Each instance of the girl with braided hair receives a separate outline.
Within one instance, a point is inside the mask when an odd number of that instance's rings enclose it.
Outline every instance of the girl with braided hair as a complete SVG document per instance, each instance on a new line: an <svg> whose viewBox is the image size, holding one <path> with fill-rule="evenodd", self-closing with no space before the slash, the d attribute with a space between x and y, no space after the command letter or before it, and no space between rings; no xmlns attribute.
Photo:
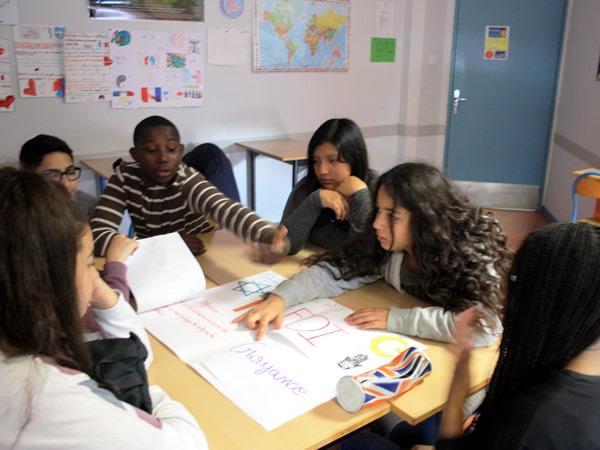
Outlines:
<svg viewBox="0 0 600 450"><path fill-rule="evenodd" d="M444 412L437 449L456 448L501 449L600 449L598 426L600 422L600 289L600 228L583 223L549 225L530 234L517 253L509 279L507 300L503 320L504 330L497 364L479 418L471 434L463 438L461 410L468 383L468 370L471 324L478 314L469 309L457 318L456 331L460 356L447 406Z"/></svg>
<svg viewBox="0 0 600 450"><path fill-rule="evenodd" d="M486 319L481 321L476 339L476 345L489 345L500 332L499 313L501 306L501 285L509 266L510 253L500 226L490 213L484 213L455 192L441 173L434 167L419 163L406 163L397 166L381 176L377 184L376 208L372 218L372 227L342 247L311 258L307 261L309 267L279 285L265 301L236 320L243 321L251 329L257 329L257 340L263 336L269 323L273 321L276 327L281 326L286 308L315 298L335 296L381 278L400 292L406 292L429 303L429 307L403 308L369 308L356 311L347 318L347 322L364 329L377 328L440 341L451 342L455 315L473 305L479 305L486 313Z"/></svg>

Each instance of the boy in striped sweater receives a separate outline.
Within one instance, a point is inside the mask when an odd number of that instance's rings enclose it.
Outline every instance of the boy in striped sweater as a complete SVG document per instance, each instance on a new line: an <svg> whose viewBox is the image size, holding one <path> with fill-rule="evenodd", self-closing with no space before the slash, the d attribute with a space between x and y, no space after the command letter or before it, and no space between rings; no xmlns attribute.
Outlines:
<svg viewBox="0 0 600 450"><path fill-rule="evenodd" d="M110 179L98 203L91 222L96 255L103 257L112 238L116 235L125 210L129 212L137 237L144 238L178 231L194 255L202 254L206 249L197 234L215 230L215 223L233 232L244 240L270 244L275 252L286 246L285 230L278 231L274 224L260 218L252 210L228 198L198 172L182 163L183 146L180 142L179 132L173 123L161 116L152 116L143 120L136 126L133 137L134 145L129 151L135 162L121 164Z"/></svg>

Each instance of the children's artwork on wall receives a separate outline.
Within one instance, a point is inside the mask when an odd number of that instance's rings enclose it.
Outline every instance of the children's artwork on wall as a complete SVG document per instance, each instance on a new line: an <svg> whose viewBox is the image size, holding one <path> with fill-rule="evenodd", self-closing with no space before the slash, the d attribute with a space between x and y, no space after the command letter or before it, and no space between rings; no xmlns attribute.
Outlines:
<svg viewBox="0 0 600 450"><path fill-rule="evenodd" d="M14 111L14 107L15 98L12 80L11 65L11 60L9 50L9 38L0 38L0 112Z"/></svg>
<svg viewBox="0 0 600 450"><path fill-rule="evenodd" d="M153 310L139 315L146 328L254 420L269 431L335 397L336 382L343 376L353 376L386 364L408 346L423 349L423 345L407 337L380 330L361 330L344 322L351 310L330 299L321 299L295 306L287 310L282 328L276 331L272 326L260 342L255 340L255 331L248 330L243 324L231 324L232 320L257 303L260 295L248 297L238 286L267 286L264 290L272 290L284 278L273 272L265 272L204 291L199 298Z"/></svg>
<svg viewBox="0 0 600 450"><path fill-rule="evenodd" d="M64 53L66 84L65 102L110 101L110 73L109 68L112 63L109 54L107 34L101 33L72 33L66 32L64 39Z"/></svg>
<svg viewBox="0 0 600 450"><path fill-rule="evenodd" d="M201 106L203 101L203 38L201 34L195 34L175 32L161 32L120 29L110 31L110 68L112 107L117 108L134 108L184 106Z"/></svg>
<svg viewBox="0 0 600 450"><path fill-rule="evenodd" d="M64 97L64 61L63 48L65 28L60 26L34 26L22 25L13 27L15 52L17 64L19 91L21 97Z"/></svg>
<svg viewBox="0 0 600 450"><path fill-rule="evenodd" d="M89 0L89 17L94 19L115 20L163 20L186 21L204 21L204 0L135 0L116 2L117 1L109 2L105 0Z"/></svg>
<svg viewBox="0 0 600 450"><path fill-rule="evenodd" d="M255 0L254 23L253 66L255 72L300 71L347 71L349 67L349 48L350 4L348 0Z"/></svg>
<svg viewBox="0 0 600 450"><path fill-rule="evenodd" d="M244 11L244 0L220 0L220 8L222 13L227 17L231 19L238 18Z"/></svg>

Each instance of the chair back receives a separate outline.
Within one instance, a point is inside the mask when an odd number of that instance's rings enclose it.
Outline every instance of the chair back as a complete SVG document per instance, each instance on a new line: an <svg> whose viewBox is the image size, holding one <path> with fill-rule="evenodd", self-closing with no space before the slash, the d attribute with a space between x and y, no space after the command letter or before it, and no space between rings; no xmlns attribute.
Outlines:
<svg viewBox="0 0 600 450"><path fill-rule="evenodd" d="M573 183L572 188L572 209L571 220L572 222L577 221L578 211L578 196L586 196L593 197L600 200L600 170L591 170L578 174ZM595 217L586 220L600 225L600 213L598 210L600 206L597 202L595 214Z"/></svg>

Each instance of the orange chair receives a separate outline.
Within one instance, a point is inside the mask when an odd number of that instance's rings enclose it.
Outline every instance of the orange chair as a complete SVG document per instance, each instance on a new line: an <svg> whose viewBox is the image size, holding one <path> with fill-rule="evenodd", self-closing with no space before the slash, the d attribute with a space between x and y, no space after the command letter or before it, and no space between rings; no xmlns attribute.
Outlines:
<svg viewBox="0 0 600 450"><path fill-rule="evenodd" d="M591 168L593 169L586 169L573 172L576 177L572 186L572 210L571 221L577 221L578 211L578 196L585 196L597 198L593 217L579 220L600 226L600 170Z"/></svg>

